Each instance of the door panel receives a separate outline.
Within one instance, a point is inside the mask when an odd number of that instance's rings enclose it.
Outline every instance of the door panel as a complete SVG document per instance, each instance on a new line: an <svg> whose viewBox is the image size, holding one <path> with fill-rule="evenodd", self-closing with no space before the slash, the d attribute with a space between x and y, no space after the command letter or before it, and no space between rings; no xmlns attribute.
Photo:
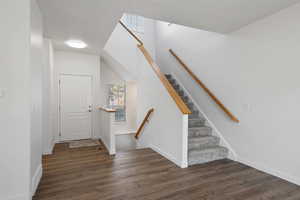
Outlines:
<svg viewBox="0 0 300 200"><path fill-rule="evenodd" d="M60 97L61 129L61 140L75 140L91 138L91 127L92 121L91 116L92 100L92 78L89 76L63 75L61 75L60 80Z"/></svg>

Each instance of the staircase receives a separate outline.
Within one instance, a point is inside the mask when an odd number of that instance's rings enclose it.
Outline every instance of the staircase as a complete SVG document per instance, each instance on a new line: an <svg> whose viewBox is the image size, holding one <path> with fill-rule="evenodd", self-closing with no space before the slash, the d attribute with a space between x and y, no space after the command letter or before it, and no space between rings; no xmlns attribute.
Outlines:
<svg viewBox="0 0 300 200"><path fill-rule="evenodd" d="M178 83L170 74L166 74L165 76L192 112L189 116L188 126L189 130L188 147L188 163L190 166L192 165L205 163L217 160L226 158L228 154L228 149L224 147L220 146L220 138L212 135L212 128L206 125L206 121L204 117L200 115L200 113L188 96L187 96Z"/></svg>

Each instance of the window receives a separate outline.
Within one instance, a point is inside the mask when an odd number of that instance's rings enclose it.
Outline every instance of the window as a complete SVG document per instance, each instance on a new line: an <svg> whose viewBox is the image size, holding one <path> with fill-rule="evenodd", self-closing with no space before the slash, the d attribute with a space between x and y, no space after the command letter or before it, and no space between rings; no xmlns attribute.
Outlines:
<svg viewBox="0 0 300 200"><path fill-rule="evenodd" d="M125 14L123 18L124 22L129 28L130 30L140 33L144 33L145 29L144 31L144 18L140 16L135 15Z"/></svg>
<svg viewBox="0 0 300 200"><path fill-rule="evenodd" d="M115 117L115 121L126 121L126 97L126 88L125 84L116 84L114 85L109 85L108 96L108 106L116 110Z"/></svg>

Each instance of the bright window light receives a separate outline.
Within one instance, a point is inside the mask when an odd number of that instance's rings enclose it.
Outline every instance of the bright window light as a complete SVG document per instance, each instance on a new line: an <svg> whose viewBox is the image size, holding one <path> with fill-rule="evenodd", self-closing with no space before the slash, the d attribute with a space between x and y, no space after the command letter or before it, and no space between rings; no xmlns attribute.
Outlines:
<svg viewBox="0 0 300 200"><path fill-rule="evenodd" d="M133 31L140 33L144 33L145 32L144 28L145 18L140 16L128 14L124 14L123 18L121 19L123 19L125 24Z"/></svg>
<svg viewBox="0 0 300 200"><path fill-rule="evenodd" d="M87 46L88 45L84 42L80 40L69 40L64 43L73 48L83 49L81 48L86 48Z"/></svg>

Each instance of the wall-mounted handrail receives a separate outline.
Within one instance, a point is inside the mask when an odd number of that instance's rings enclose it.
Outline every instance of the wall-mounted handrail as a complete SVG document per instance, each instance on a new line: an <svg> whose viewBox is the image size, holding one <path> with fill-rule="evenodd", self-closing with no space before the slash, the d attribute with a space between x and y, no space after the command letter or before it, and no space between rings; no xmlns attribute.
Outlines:
<svg viewBox="0 0 300 200"><path fill-rule="evenodd" d="M143 121L138 129L137 134L136 132L135 138L138 139L140 134L141 134L142 131L147 121L148 122L149 122L149 118L150 116L154 111L153 107L152 109L149 110L146 115Z"/></svg>
<svg viewBox="0 0 300 200"><path fill-rule="evenodd" d="M190 114L192 113L185 103L175 90L157 65L153 60L149 53L148 52L143 45L138 45L138 47L142 52L144 55L146 59L165 87L183 114Z"/></svg>
<svg viewBox="0 0 300 200"><path fill-rule="evenodd" d="M189 68L179 57L172 49L169 49L169 51L181 65L194 80L199 85L203 88L206 93L214 100L216 104L220 106L220 107L231 119L232 120L236 122L240 122L239 121L225 106L208 88L206 86Z"/></svg>
<svg viewBox="0 0 300 200"><path fill-rule="evenodd" d="M125 30L126 29L129 34L138 41L139 45L143 45L143 42L129 29L120 19L119 22L122 26Z"/></svg>
<svg viewBox="0 0 300 200"><path fill-rule="evenodd" d="M176 91L172 86L165 76L161 71L158 65L155 63L150 54L146 49L140 39L128 28L126 26L122 21L119 21L122 26L137 40L139 44L138 47L141 51L152 68L164 86L167 90L170 95L173 99L180 110L183 114L189 114L193 113L191 111Z"/></svg>
<svg viewBox="0 0 300 200"><path fill-rule="evenodd" d="M104 107L100 107L97 109L110 113L114 113L117 111L114 109L112 109Z"/></svg>

